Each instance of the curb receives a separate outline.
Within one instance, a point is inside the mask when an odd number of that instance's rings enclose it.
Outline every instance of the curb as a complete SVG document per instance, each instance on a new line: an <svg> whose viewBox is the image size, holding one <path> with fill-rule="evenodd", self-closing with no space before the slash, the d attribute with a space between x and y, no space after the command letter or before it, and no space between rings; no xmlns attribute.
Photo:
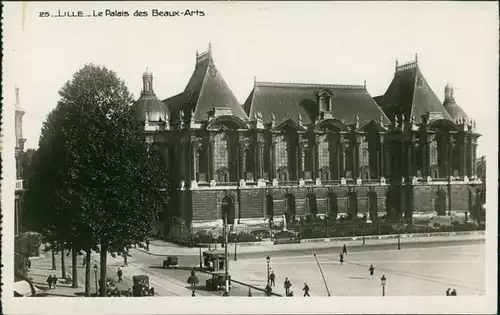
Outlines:
<svg viewBox="0 0 500 315"><path fill-rule="evenodd" d="M233 282L250 288L255 290L260 291L265 293L265 290L239 281L235 280L231 278L231 282ZM198 271L202 272L206 274L211 274L211 273L203 269L201 269L198 267L193 268ZM283 297L283 295L277 293L271 292L271 295L281 297Z"/></svg>

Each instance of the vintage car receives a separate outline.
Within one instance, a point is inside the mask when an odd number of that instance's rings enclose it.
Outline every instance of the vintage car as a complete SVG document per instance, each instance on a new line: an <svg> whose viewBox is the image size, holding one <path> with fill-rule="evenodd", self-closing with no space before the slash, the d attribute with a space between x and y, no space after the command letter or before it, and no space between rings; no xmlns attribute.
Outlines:
<svg viewBox="0 0 500 315"><path fill-rule="evenodd" d="M219 271L217 272L212 272L211 275L211 279L206 280L206 288L208 291L212 291L225 290L225 284L226 286L225 279L225 272ZM230 291L231 287L231 276L232 275L228 274L229 286L228 291Z"/></svg>
<svg viewBox="0 0 500 315"><path fill-rule="evenodd" d="M178 256L167 256L165 260L163 260L163 268L171 268L169 267L177 268L178 266Z"/></svg>
<svg viewBox="0 0 500 315"><path fill-rule="evenodd" d="M132 293L134 297L147 296L154 296L154 288L149 286L149 277L145 275L137 275L132 277L133 282Z"/></svg>

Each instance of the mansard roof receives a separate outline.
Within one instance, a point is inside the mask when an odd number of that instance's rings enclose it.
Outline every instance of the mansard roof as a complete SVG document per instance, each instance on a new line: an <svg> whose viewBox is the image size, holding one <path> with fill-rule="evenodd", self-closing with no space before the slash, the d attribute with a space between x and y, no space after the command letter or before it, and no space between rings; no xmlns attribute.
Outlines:
<svg viewBox="0 0 500 315"><path fill-rule="evenodd" d="M318 115L318 102L317 98L318 94L325 91L330 95L332 102L332 111L333 117L342 121L348 124L355 124L357 114L360 122L372 120L379 121L381 116L385 124L390 122L384 113L374 101L363 85L337 85L315 84L285 83L261 82L255 82L254 87L244 105L245 110L252 120L259 111L262 115L263 122L271 122L271 114L274 114L276 125L288 119L292 119L295 123L311 124ZM299 114L303 120L300 122Z"/></svg>
<svg viewBox="0 0 500 315"><path fill-rule="evenodd" d="M417 60L404 64L400 66L396 65L396 71L392 81L384 95L376 98L378 103L390 118L394 114L402 114L406 117L414 117L416 123L421 123L423 114L431 113L440 114L444 120L452 120L450 115L427 82L419 68Z"/></svg>
<svg viewBox="0 0 500 315"><path fill-rule="evenodd" d="M164 101L171 110L176 117L178 110L183 108L186 115L193 113L195 121L203 121L208 120L208 112L215 107L229 109L233 115L243 120L247 120L247 116L243 109L217 69L213 61L210 47L209 50L197 56L195 69L186 87L183 92Z"/></svg>

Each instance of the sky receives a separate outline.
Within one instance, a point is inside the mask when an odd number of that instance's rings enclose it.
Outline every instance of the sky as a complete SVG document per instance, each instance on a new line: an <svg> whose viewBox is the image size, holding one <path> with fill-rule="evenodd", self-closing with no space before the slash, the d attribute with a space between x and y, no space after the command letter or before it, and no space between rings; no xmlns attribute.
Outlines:
<svg viewBox="0 0 500 315"><path fill-rule="evenodd" d="M15 100L14 86L20 87L21 106L26 110L23 123L26 148L37 148L42 124L59 99L58 91L86 62L102 65L114 71L124 80L135 97L140 95L142 74L147 67L154 75L154 89L160 100L182 92L194 69L196 51L204 52L211 41L215 64L239 101L243 103L252 89L255 76L260 81L362 85L366 79L368 92L374 97L384 93L393 78L396 58L401 63L413 60L417 52L421 71L436 94L443 101L445 84L454 84L456 101L476 123L478 131L484 135L479 140L478 157L497 145L498 114L498 11L496 2L289 2L230 2L102 2L4 3L4 47L3 100L8 112L12 114ZM192 16L153 17L153 9L160 11L200 11ZM90 14L104 12L103 17L43 17L47 14L57 15L58 11ZM129 17L105 16L105 9L129 12ZM148 17L134 17L135 11L148 12Z"/></svg>

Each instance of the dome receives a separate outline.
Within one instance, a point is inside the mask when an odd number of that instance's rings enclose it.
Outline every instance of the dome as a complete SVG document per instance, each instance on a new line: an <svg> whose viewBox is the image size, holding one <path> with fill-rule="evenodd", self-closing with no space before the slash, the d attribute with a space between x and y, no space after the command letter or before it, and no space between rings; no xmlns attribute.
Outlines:
<svg viewBox="0 0 500 315"><path fill-rule="evenodd" d="M146 117L147 117L149 121L165 121L168 113L167 106L161 101L157 98L154 92L153 87L153 75L146 70L142 77L143 83L143 87L142 91L141 96L134 106L135 106L134 111L135 110L136 119L140 121L145 121Z"/></svg>
<svg viewBox="0 0 500 315"><path fill-rule="evenodd" d="M153 94L143 94L139 99L134 106L135 106L135 111L136 119L142 121L146 120L146 114L149 121L164 121L166 116L167 116L168 112L166 105L161 101Z"/></svg>

